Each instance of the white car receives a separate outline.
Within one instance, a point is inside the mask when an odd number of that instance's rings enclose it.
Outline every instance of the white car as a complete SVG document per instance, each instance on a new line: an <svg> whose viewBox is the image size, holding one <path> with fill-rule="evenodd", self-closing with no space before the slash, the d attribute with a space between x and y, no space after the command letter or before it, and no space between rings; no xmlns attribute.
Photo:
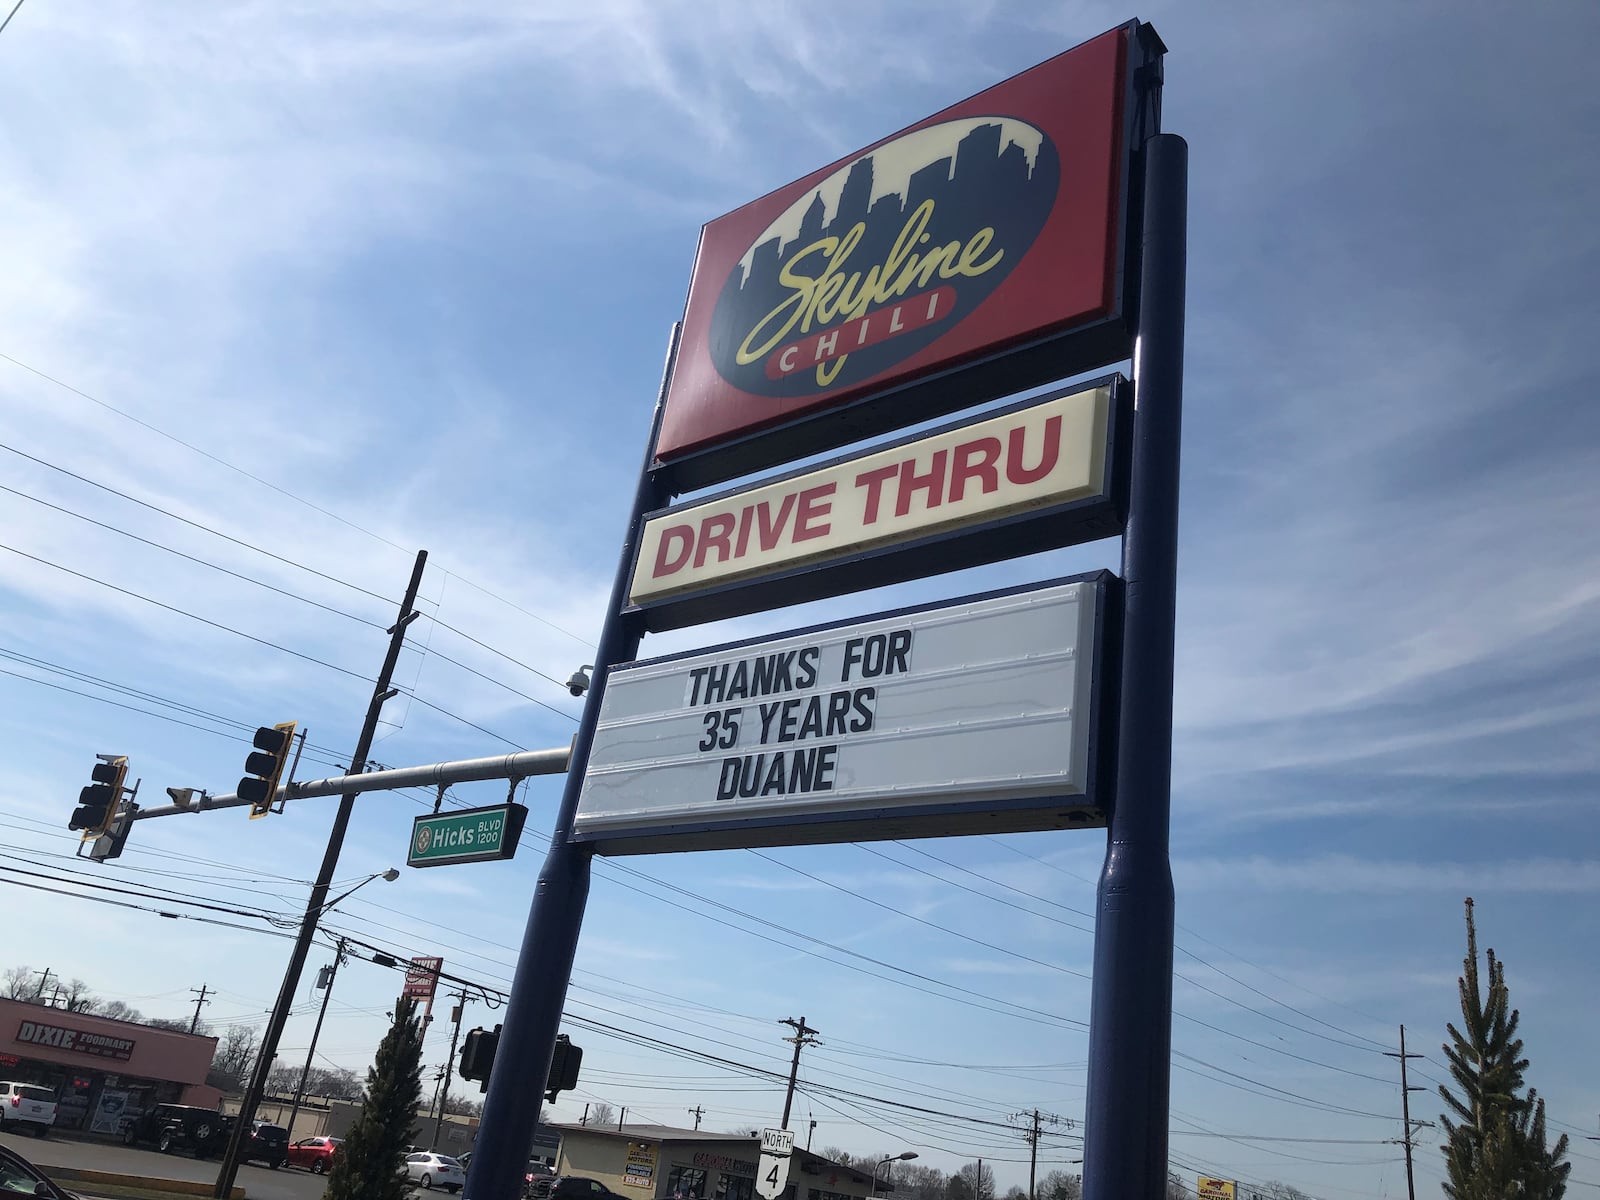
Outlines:
<svg viewBox="0 0 1600 1200"><path fill-rule="evenodd" d="M430 1152L420 1152L407 1155L404 1161L406 1179L418 1181L425 1188L442 1187L452 1194L464 1187L466 1173L459 1161L452 1157Z"/></svg>
<svg viewBox="0 0 1600 1200"><path fill-rule="evenodd" d="M15 1126L29 1127L36 1137L45 1137L56 1120L57 1110L55 1093L47 1088L15 1082L0 1082L0 1131Z"/></svg>

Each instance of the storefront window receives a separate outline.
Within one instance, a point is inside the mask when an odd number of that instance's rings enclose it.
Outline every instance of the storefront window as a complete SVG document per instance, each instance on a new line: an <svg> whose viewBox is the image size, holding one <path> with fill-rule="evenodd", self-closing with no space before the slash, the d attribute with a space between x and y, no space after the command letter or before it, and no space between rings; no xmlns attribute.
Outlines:
<svg viewBox="0 0 1600 1200"><path fill-rule="evenodd" d="M718 1200L753 1200L755 1180L751 1177L730 1175L724 1172L720 1177L717 1192Z"/></svg>
<svg viewBox="0 0 1600 1200"><path fill-rule="evenodd" d="M668 1175L666 1195L676 1200L704 1200L707 1173L704 1169L680 1166L673 1166Z"/></svg>

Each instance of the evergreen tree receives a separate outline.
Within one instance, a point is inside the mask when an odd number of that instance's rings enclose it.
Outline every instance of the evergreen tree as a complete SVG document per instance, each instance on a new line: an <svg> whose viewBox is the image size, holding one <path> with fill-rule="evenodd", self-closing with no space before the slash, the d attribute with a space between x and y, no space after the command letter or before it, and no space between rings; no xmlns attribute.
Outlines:
<svg viewBox="0 0 1600 1200"><path fill-rule="evenodd" d="M397 1002L392 1028L387 1032L368 1071L361 1112L335 1156L326 1194L327 1200L404 1200L410 1189L399 1174L406 1150L416 1134L415 1119L422 1095L421 1076L422 1033L413 998L403 997Z"/></svg>
<svg viewBox="0 0 1600 1200"><path fill-rule="evenodd" d="M1570 1164L1560 1163L1568 1145L1564 1134L1551 1151L1546 1146L1544 1103L1533 1090L1522 1096L1523 1076L1529 1060L1521 1057L1523 1041L1516 1036L1520 1013L1510 1007L1503 965L1491 949L1487 953L1488 993L1480 985L1472 898L1465 902L1468 940L1463 974L1458 981L1464 1029L1446 1024L1451 1041L1443 1046L1457 1092L1442 1084L1438 1092L1451 1111L1441 1115L1447 1175L1443 1192L1453 1200L1562 1200Z"/></svg>

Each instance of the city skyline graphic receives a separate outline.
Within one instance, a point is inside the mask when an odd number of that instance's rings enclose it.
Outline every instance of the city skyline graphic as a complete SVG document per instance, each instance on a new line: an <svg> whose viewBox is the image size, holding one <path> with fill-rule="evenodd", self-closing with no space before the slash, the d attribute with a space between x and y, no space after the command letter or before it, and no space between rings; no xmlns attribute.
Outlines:
<svg viewBox="0 0 1600 1200"><path fill-rule="evenodd" d="M1047 220L1059 189L1059 155L1048 137L1032 126L1008 117L963 120L914 132L863 156L812 189L777 219L729 273L712 318L710 345L713 362L724 380L748 392L777 397L803 397L847 387L891 367L950 330L990 295L1024 256ZM905 284L891 296L859 302L873 281ZM942 262L928 270L925 259L952 245Z"/></svg>

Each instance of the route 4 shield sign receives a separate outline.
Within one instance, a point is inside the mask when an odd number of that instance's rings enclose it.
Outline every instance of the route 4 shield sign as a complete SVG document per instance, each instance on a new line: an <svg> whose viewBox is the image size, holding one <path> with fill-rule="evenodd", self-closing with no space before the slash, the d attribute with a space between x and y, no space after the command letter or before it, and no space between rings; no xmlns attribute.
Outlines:
<svg viewBox="0 0 1600 1200"><path fill-rule="evenodd" d="M764 1200L776 1200L786 1187L790 1166L795 1133L784 1129L764 1129L761 1136L761 1152L755 1187L756 1193Z"/></svg>

